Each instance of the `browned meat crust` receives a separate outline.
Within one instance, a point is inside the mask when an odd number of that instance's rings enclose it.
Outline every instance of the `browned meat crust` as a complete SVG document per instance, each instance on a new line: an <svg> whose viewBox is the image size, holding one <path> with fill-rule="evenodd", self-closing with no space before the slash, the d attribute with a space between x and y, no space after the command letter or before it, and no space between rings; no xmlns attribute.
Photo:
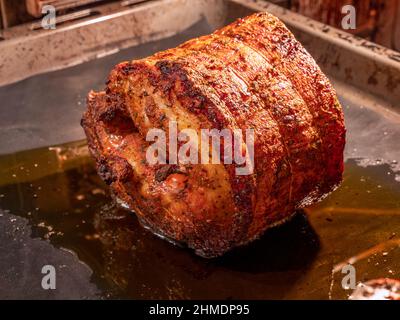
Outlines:
<svg viewBox="0 0 400 320"><path fill-rule="evenodd" d="M97 93L91 92L88 97L88 108L82 120L91 152L96 159L99 173L106 183L110 184L115 195L137 213L140 220L155 232L179 242L185 243L200 255L208 257L217 256L236 246L245 244L260 236L266 229L290 217L294 211L318 200L334 189L342 180L345 131L342 111L334 90L313 59L279 20L268 13L259 13L238 21L210 35L188 41L180 46L141 60L120 63L111 72L105 91ZM177 121L179 129L191 128L197 131L204 128L255 129L254 174L242 176L235 175L235 164L193 165L149 165L145 160L146 149L149 145L145 138L148 130L155 127L167 130L170 119Z"/></svg>

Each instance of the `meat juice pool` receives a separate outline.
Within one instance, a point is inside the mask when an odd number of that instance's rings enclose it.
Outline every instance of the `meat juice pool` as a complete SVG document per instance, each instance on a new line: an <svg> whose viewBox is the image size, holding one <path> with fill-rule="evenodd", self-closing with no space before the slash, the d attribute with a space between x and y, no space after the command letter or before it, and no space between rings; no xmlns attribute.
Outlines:
<svg viewBox="0 0 400 320"><path fill-rule="evenodd" d="M345 164L344 180L340 187L321 202L298 213L286 224L269 230L262 238L247 246L236 249L217 259L205 259L195 256L191 251L160 239L141 226L135 214L115 204L110 195L107 187L97 175L94 164L90 158L84 140L59 146L26 151L0 157L2 172L0 190L0 222L3 230L17 232L12 225L23 220L32 238L50 242L57 249L70 249L93 271L92 280L105 297L142 298L146 299L183 298L203 299L210 298L241 298L268 299L293 298L346 299L352 292L341 287L341 274L337 268L346 261L353 260L359 282L380 278L399 278L400 252L400 183L388 164L361 167L359 159L349 159ZM244 286L251 287L251 290L239 290Z"/></svg>

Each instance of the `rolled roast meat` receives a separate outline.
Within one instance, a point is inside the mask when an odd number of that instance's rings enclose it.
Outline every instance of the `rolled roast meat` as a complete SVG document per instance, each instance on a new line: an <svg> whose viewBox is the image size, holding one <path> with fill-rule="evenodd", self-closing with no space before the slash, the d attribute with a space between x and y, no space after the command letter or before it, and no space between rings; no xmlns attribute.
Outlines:
<svg viewBox="0 0 400 320"><path fill-rule="evenodd" d="M235 247L243 245L261 236L265 230L287 220L299 209L321 199L339 185L342 179L345 132L343 114L334 89L313 59L280 20L268 13L258 13L235 22L209 35L191 40L179 46L140 60L122 62L111 71L104 92L89 92L87 109L81 121L87 136L90 151L96 160L98 173L109 186L116 198L136 213L141 222L155 233L193 248L197 254L206 257L218 256ZM212 162L171 161L171 123L175 123L179 132L189 129L200 137L203 129L231 130L236 132L251 129L254 136L252 165L254 169L247 174L238 174L238 164L232 161ZM166 161L154 163L148 160L148 151L154 142L149 140L149 132L155 128L166 133L166 148L156 156L164 155ZM251 153L247 144L242 144L241 154L247 156ZM227 150L232 146L222 139L221 149ZM200 143L196 153L201 154L206 145ZM184 144L184 140L178 140L178 148Z"/></svg>

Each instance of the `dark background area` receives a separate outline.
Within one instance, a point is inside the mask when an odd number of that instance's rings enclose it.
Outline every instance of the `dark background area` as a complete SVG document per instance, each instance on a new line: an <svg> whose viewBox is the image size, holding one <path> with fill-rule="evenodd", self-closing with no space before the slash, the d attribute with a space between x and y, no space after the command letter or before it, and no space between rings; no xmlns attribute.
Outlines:
<svg viewBox="0 0 400 320"><path fill-rule="evenodd" d="M356 8L357 18L357 26L356 30L347 30L349 32L392 49L400 50L400 0L270 0L269 2L285 7L301 14L335 27L340 28L343 15L341 11L342 7L349 4ZM41 5L45 5L48 2L55 6L58 12L58 16L81 10L95 7L96 5L114 2L126 5L129 3L133 4L143 2L145 0L130 0L130 2L119 0L78 0L74 1L68 0L49 1L41 0L0 0L0 10L1 14L0 25L0 29L8 28L40 19L41 13Z"/></svg>

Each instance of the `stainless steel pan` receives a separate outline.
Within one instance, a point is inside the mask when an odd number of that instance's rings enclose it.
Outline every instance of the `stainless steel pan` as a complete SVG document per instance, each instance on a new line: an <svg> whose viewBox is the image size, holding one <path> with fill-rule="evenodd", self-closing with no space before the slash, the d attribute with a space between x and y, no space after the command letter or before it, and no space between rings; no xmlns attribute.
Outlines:
<svg viewBox="0 0 400 320"><path fill-rule="evenodd" d="M347 299L353 290L342 287L342 267L350 262L356 269L357 283L379 278L400 278L400 54L346 34L263 1L229 0L162 0L142 3L93 18L59 26L55 31L39 30L33 34L26 25L9 30L5 40L0 42L0 102L0 164L2 172L0 185L0 298L96 298L101 297L156 298L313 299ZM219 259L205 260L194 256L191 252L162 241L140 227L134 215L113 205L107 190L96 174L88 154L79 121L85 106L85 95L91 89L101 89L110 68L120 61L147 56L154 52L175 46L186 40L209 32L238 18L260 10L267 10L281 18L312 54L333 82L344 108L348 133L347 137L345 178L341 187L321 203L297 214L295 218L285 225L267 232L263 238L246 247L234 251ZM57 271L57 291L44 291L40 286L42 266L53 264Z"/></svg>

